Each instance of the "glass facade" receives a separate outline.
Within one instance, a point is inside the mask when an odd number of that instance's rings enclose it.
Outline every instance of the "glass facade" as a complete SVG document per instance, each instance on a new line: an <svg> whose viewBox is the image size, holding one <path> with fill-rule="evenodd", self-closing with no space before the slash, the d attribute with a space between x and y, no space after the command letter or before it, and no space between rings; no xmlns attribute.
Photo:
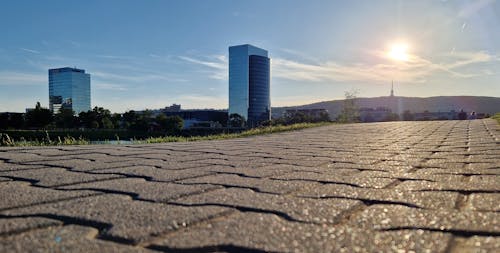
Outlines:
<svg viewBox="0 0 500 253"><path fill-rule="evenodd" d="M251 55L249 58L249 97L248 120L248 127L255 127L264 121L270 120L270 113L271 109L270 104L270 62L269 58L256 55Z"/></svg>
<svg viewBox="0 0 500 253"><path fill-rule="evenodd" d="M85 73L85 70L66 67L68 68L49 69L49 104L50 110L56 113L62 108L72 109L77 114L83 111L87 111L91 109L90 100L90 74Z"/></svg>
<svg viewBox="0 0 500 253"><path fill-rule="evenodd" d="M229 115L234 114L238 114L241 116L253 126L262 120L256 120L255 113L262 113L262 106L266 104L265 100L267 100L268 108L270 112L270 106L269 89L270 85L269 78L270 68L268 55L268 51L246 44L248 45L242 45L229 47L229 109L228 111ZM252 89L250 80L251 76L258 87ZM255 61L250 68L251 56L260 56L261 58L255 58ZM260 66L259 64L266 64L263 58L267 59L267 65ZM267 83L263 80L267 72ZM267 86L267 93L263 91ZM253 108L255 106L261 108Z"/></svg>

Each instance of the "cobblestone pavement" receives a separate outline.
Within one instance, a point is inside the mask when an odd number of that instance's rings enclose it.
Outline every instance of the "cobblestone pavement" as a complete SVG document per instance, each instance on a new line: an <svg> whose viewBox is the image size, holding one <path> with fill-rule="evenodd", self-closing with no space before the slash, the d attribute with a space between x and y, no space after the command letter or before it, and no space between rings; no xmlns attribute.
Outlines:
<svg viewBox="0 0 500 253"><path fill-rule="evenodd" d="M0 148L0 252L149 252L158 251L183 252L498 252L500 247L500 128L494 120L401 122L326 126L298 131L230 140L142 145L116 145Z"/></svg>

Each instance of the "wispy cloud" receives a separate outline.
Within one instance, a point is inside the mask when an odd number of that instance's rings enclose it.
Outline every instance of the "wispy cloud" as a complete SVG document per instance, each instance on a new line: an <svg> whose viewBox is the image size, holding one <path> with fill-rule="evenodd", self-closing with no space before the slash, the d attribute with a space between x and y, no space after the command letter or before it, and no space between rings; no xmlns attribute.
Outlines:
<svg viewBox="0 0 500 253"><path fill-rule="evenodd" d="M17 85L15 86L24 85L47 85L48 81L47 75L35 73L30 73L11 71L1 71L0 74L0 86L3 85Z"/></svg>
<svg viewBox="0 0 500 253"><path fill-rule="evenodd" d="M217 55L217 56L210 57L217 61L201 60L190 57L184 56L179 56L180 59L193 63L194 63L206 66L212 68L223 70L227 69L227 59L225 56L221 55Z"/></svg>
<svg viewBox="0 0 500 253"><path fill-rule="evenodd" d="M405 62L395 63L382 59L379 61L382 63L369 65L364 63L350 64L345 64L329 61L317 64L307 64L296 61L284 59L272 59L272 72L274 77L292 80L320 82L329 81L361 81L369 83L372 82L386 82L391 79L397 79L401 82L416 83L424 82L433 72L444 72L455 78L468 78L484 74L484 71L471 72L458 72L463 67L493 61L496 57L485 52L479 52L455 52L448 63L435 63L431 61L415 55L411 56L409 61ZM378 57L383 57L381 52Z"/></svg>
<svg viewBox="0 0 500 253"><path fill-rule="evenodd" d="M186 82L187 80L179 78L172 78L165 75L155 74L145 74L141 73L131 74L114 73L106 72L95 71L90 74L94 77L104 80L112 80L118 82L123 82L132 83L130 82L140 83L152 81L156 81L177 82Z"/></svg>
<svg viewBox="0 0 500 253"><path fill-rule="evenodd" d="M20 48L20 50L31 53L36 54L40 54L40 52L36 50L32 49L24 48Z"/></svg>
<svg viewBox="0 0 500 253"><path fill-rule="evenodd" d="M137 58L130 56L114 55L96 55L96 57L101 58L115 60L133 60Z"/></svg>
<svg viewBox="0 0 500 253"><path fill-rule="evenodd" d="M215 56L204 57L207 59L199 59L191 57L185 56L179 56L179 58L187 62L206 67L209 70L204 70L209 73L209 77L213 79L222 80L228 80L228 60L226 56L222 55L213 55Z"/></svg>
<svg viewBox="0 0 500 253"><path fill-rule="evenodd" d="M92 89L103 90L122 91L127 91L128 89L127 87L117 84L113 83L109 83L97 81L96 82L92 82Z"/></svg>
<svg viewBox="0 0 500 253"><path fill-rule="evenodd" d="M466 3L461 9L457 15L461 18L467 18L473 15L482 9L486 7L491 4L495 4L495 0L475 0L473 1L466 1Z"/></svg>

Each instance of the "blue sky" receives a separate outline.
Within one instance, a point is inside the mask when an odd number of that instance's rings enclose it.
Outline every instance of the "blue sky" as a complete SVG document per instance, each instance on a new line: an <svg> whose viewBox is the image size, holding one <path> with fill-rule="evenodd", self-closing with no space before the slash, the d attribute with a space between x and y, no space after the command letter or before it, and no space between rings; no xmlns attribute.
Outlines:
<svg viewBox="0 0 500 253"><path fill-rule="evenodd" d="M160 108L178 102L185 108L227 108L228 100L227 62L228 46L248 43L268 50L272 60L271 101L273 106L293 105L342 98L346 90L358 90L358 96L368 97L389 95L391 79L394 79L396 95L409 96L467 95L500 96L500 1L491 0L415 1L330 1L255 0L249 1L215 0L143 1L110 0L104 1L28 1L19 0L0 2L0 111L23 111L27 107L33 107L37 100L48 107L48 68L71 66L82 68L91 74L92 106L102 106L118 113L131 109ZM398 44L406 45L406 61L401 61L390 57L390 51Z"/></svg>

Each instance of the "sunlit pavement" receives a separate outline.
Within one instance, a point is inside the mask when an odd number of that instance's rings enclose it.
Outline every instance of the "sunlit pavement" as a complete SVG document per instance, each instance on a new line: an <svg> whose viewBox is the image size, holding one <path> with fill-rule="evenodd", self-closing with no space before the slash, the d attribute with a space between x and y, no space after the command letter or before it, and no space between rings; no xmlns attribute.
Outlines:
<svg viewBox="0 0 500 253"><path fill-rule="evenodd" d="M201 252L426 252L494 252L500 248L500 128L494 120L468 121L398 122L382 123L335 125L256 137L215 141L142 145L115 145L0 148L0 252L125 252L148 251Z"/></svg>

